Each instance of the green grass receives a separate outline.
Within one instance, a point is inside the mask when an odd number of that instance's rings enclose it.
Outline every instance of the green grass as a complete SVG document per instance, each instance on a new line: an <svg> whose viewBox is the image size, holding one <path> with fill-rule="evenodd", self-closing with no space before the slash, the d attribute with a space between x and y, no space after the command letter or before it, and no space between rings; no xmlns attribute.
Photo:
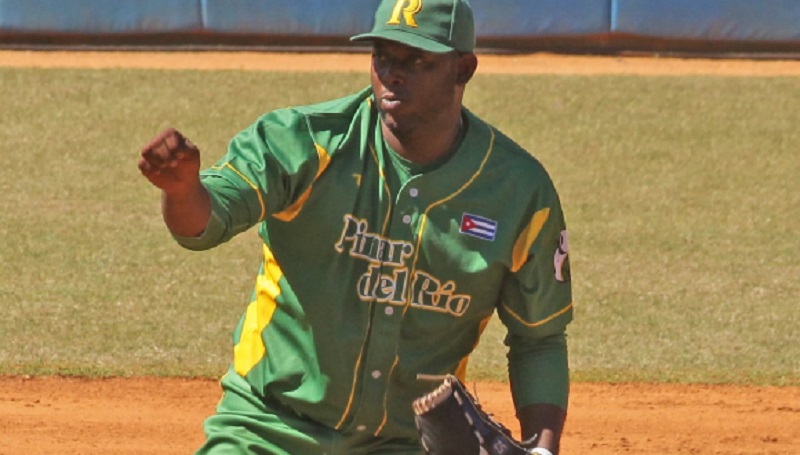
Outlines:
<svg viewBox="0 0 800 455"><path fill-rule="evenodd" d="M800 141L800 81L796 78L499 76L479 75L468 90L467 105L534 153L550 171L560 192L570 228L576 320L570 327L571 364L575 380L800 384L800 242L800 194L798 145ZM191 253L176 246L161 223L157 193L137 172L138 149L166 125L180 129L204 150L204 165L221 155L229 138L269 109L322 100L359 89L368 83L367 74L293 74L226 71L86 70L0 69L0 155L4 163L0 184L0 306L0 374L175 375L219 376L230 360L230 334L245 305L259 259L258 239L251 232L211 252ZM471 362L471 377L504 379L503 326L493 321Z"/></svg>

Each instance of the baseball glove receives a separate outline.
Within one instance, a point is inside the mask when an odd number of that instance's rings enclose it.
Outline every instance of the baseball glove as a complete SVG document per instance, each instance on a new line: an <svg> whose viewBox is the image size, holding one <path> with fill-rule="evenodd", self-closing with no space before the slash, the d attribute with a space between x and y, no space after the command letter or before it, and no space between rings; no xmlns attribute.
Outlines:
<svg viewBox="0 0 800 455"><path fill-rule="evenodd" d="M415 400L412 404L415 414L415 421L423 448L427 455L527 455L531 453L512 437L511 432L485 412L457 377L448 374L444 379L441 385L430 393Z"/></svg>

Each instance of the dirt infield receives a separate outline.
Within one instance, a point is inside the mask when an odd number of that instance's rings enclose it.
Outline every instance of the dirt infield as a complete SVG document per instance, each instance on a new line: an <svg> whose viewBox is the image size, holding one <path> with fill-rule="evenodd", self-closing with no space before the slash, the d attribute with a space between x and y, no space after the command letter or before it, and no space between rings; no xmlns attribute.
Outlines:
<svg viewBox="0 0 800 455"><path fill-rule="evenodd" d="M138 52L113 52L0 51L0 66L66 68L70 67L111 68L119 67L139 68L200 69L212 70L219 69L290 71L367 71L369 67L369 56L364 53L339 54L228 52L172 52L160 53ZM756 76L800 76L800 60L743 60L659 58L630 56L574 56L550 54L498 55L481 54L479 58L478 73L545 74L624 74L647 75L695 75Z"/></svg>
<svg viewBox="0 0 800 455"><path fill-rule="evenodd" d="M573 385L570 412L563 439L562 455L603 455L620 454L663 455L671 453L692 454L793 455L800 453L800 388L631 384L621 385L577 383ZM42 455L47 454L190 454L203 440L202 421L214 408L220 394L218 383L210 380L144 378L94 380L55 377L33 378L0 378L0 454ZM511 409L510 395L505 383L471 384L488 410L512 429L517 428Z"/></svg>
<svg viewBox="0 0 800 455"><path fill-rule="evenodd" d="M573 384L568 421L564 436L562 455L600 455L623 454L660 455L671 453L692 454L800 455L800 387L748 387L721 385ZM0 377L0 455L23 454L189 454L203 441L202 420L213 411L220 393L217 381L193 379L138 378L93 380L63 377ZM39 67L219 69L299 71L367 71L369 62L367 54L302 54L238 52L234 53L56 52L0 51L0 67ZM481 56L480 72L493 73L687 75L708 74L730 76L800 76L800 61L721 60L627 57L564 56L541 54L522 56ZM510 428L517 429L507 385L495 383L472 384L485 406Z"/></svg>

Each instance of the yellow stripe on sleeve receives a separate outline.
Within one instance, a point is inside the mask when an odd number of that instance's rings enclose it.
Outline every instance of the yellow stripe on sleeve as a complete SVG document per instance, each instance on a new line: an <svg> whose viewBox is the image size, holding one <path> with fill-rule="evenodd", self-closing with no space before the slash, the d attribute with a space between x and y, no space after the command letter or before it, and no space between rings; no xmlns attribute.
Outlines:
<svg viewBox="0 0 800 455"><path fill-rule="evenodd" d="M511 272L517 272L524 265L528 257L530 249L548 218L550 210L549 208L545 208L536 212L526 228L520 235L515 243L512 254L512 263Z"/></svg>
<svg viewBox="0 0 800 455"><path fill-rule="evenodd" d="M291 221L298 215L309 198L313 188L313 182L307 189L290 207L283 211L274 215L274 217L283 221ZM315 179L315 182L328 166L330 163L331 159L327 151L322 146L315 144L319 162L318 169Z"/></svg>
<svg viewBox="0 0 800 455"><path fill-rule="evenodd" d="M239 375L244 376L266 355L266 348L262 336L262 332L269 325L277 305L276 299L282 293L278 283L283 274L270 249L265 244L263 248L265 260L264 273L258 276L256 282L256 300L248 305L239 341L234 347L234 369Z"/></svg>
<svg viewBox="0 0 800 455"><path fill-rule="evenodd" d="M251 181L241 172L228 162L221 166L213 166L212 169L216 170L220 170L225 167L229 168L252 188L255 192L257 196L260 206L261 212L259 217L259 221L263 220L266 215L266 208L261 192L257 186Z"/></svg>

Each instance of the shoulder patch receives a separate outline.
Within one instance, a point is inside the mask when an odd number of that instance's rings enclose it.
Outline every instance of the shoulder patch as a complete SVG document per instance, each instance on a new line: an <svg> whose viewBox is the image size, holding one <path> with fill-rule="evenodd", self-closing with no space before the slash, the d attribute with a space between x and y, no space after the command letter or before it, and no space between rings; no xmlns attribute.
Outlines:
<svg viewBox="0 0 800 455"><path fill-rule="evenodd" d="M565 230L560 233L559 244L554 253L554 259L555 277L558 282L566 282L568 279L563 272L564 262L565 264L569 251L569 245L567 231Z"/></svg>

